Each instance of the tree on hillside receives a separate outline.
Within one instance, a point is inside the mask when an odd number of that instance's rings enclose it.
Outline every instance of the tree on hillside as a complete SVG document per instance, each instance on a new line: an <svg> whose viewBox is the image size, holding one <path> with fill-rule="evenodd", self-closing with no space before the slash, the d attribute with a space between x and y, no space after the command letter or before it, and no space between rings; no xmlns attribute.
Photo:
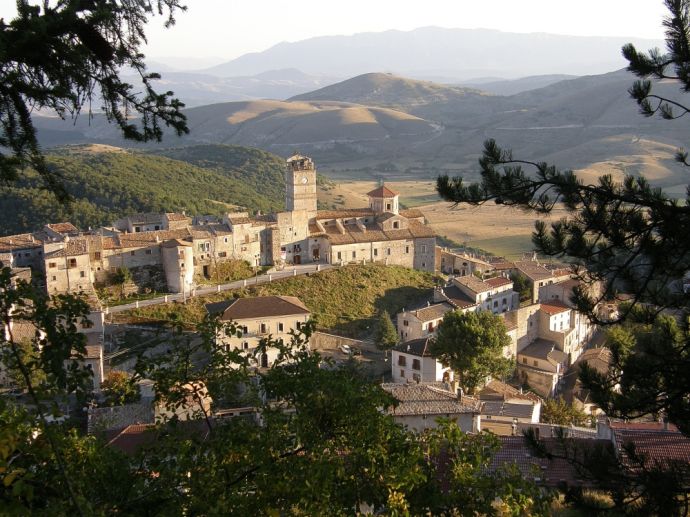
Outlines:
<svg viewBox="0 0 690 517"><path fill-rule="evenodd" d="M602 176L596 184L584 184L571 170L561 170L550 164L514 158L512 152L501 148L492 140L487 140L480 162L482 182L466 186L460 178L438 177L437 190L443 199L456 203L482 204L489 201L548 214L557 204L566 208L569 216L548 226L537 221L533 241L539 252L552 256L566 256L574 262L574 270L586 284L601 281L603 288L598 296L584 287L574 291L574 300L579 310L588 314L594 322L610 323L597 312L598 301L617 299L620 292L632 295L632 302L621 308L620 319L624 319L643 303L650 322L665 309L673 309L685 319L689 312L690 293L683 290L681 281L690 269L690 190L684 202L670 198L660 189L652 187L643 176L628 175L619 184L609 175ZM597 382L591 377L583 376L585 387L591 390L595 401L622 416L667 411L670 419L686 433L690 433L690 390L686 372L690 370L690 341L686 336L671 346L637 347L611 371L605 382ZM690 0L665 0L670 16L664 21L668 54L655 50L644 55L628 44L623 49L630 71L642 78L628 90L638 103L644 116L658 114L665 118L678 118L690 111L680 103L653 95L649 76L679 81L681 91L690 92ZM620 397L611 398L610 391L616 385L640 386L648 382L644 401L622 390ZM664 359L654 362L655 374L632 367L638 353ZM686 153L680 150L677 159L687 165Z"/></svg>
<svg viewBox="0 0 690 517"><path fill-rule="evenodd" d="M438 329L436 338L431 347L431 354L444 364L450 366L459 376L461 386L471 393L489 377L504 379L512 374L514 366L512 361L504 357L503 351L511 342L502 318L488 311L462 313L451 311L445 315Z"/></svg>
<svg viewBox="0 0 690 517"><path fill-rule="evenodd" d="M62 200L67 199L67 194L57 173L48 167L40 150L31 116L34 109L56 112L61 117L77 117L85 108L90 118L92 103L96 103L107 118L119 126L125 138L141 141L160 140L163 134L162 125L171 127L179 135L188 132L185 116L180 112L184 105L169 92L157 93L150 82L160 75L147 72L140 46L146 42L144 30L148 17L155 13L167 15L166 26L173 25L176 11L185 9L178 0L99 1L65 0L51 5L50 1L32 3L28 0L17 0L17 16L8 23L0 19L0 146L10 151L0 153L0 182L10 183L18 179L18 170L29 165L39 172L48 188ZM138 93L134 86L121 80L119 75L122 68L129 68L139 75L144 93ZM135 115L141 116L137 124L132 121Z"/></svg>
<svg viewBox="0 0 690 517"><path fill-rule="evenodd" d="M377 324L376 330L374 336L374 342L380 350L388 351L398 344L399 340L396 328L388 312L384 310L380 313Z"/></svg>

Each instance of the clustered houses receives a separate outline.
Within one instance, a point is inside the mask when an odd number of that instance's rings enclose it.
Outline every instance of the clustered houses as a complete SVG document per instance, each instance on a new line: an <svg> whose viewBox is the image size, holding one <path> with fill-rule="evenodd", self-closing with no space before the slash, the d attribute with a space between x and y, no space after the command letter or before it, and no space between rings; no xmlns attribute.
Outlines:
<svg viewBox="0 0 690 517"><path fill-rule="evenodd" d="M594 328L586 317L577 311L570 300L573 288L578 287L580 282L567 275L562 267L549 268L526 261L517 263L500 262L498 270L482 272L496 276L480 280L469 265L465 276L452 277L446 286L436 288L432 298L422 307L412 310L404 310L397 315L396 324L401 343L392 350L391 372L394 382L401 383L453 382L453 372L434 358L430 352L430 345L445 314L451 311L490 311L503 317L512 344L504 350L504 356L515 358L519 380L543 397L552 396L561 391L565 372L578 359L593 336ZM503 427L516 422L538 420L538 401L512 391L509 400L481 405L483 418L500 422ZM506 276L518 272L529 277L537 292L535 301L520 305L518 295L513 289L513 282ZM460 258L470 264L470 257L445 251L445 265ZM450 267L457 272L457 266Z"/></svg>
<svg viewBox="0 0 690 517"><path fill-rule="evenodd" d="M315 263L345 264L373 262L404 266L432 272L435 266L436 238L419 210L400 210L398 194L383 185L368 193L368 208L328 211L317 211L316 172L312 159L299 155L288 158L286 166L286 212L251 217L247 212L228 213L220 221L210 216L191 218L179 213L135 214L116 221L109 227L84 234L69 223L47 225L39 232L0 238L0 261L12 267L30 267L45 279L46 290L51 294L67 292L92 291L95 285L107 283L122 267L131 271L135 285L161 291L183 292L193 287L195 276L211 278L219 264L233 260L245 260L252 266Z"/></svg>

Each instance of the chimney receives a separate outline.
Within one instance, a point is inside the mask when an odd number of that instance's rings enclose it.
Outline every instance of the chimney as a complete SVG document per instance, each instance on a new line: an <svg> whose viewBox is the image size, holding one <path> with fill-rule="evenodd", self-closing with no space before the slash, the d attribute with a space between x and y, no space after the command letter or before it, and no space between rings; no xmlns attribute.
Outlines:
<svg viewBox="0 0 690 517"><path fill-rule="evenodd" d="M463 389L461 386L459 389L458 387L457 394L459 402L462 402L464 394Z"/></svg>

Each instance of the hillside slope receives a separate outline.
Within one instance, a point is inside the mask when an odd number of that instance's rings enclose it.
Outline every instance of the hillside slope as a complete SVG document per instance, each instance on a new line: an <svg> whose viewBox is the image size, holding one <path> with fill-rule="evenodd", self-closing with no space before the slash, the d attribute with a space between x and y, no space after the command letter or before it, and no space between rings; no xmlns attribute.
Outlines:
<svg viewBox="0 0 690 517"><path fill-rule="evenodd" d="M449 86L428 81L420 81L383 73L367 73L317 90L292 97L289 101L332 101L347 102L375 106L384 106L400 108L404 109L411 106L454 101L464 101L483 94L477 89L455 86Z"/></svg>
<svg viewBox="0 0 690 517"><path fill-rule="evenodd" d="M213 146L200 150L191 147L181 151L171 150L167 151L193 161L199 153L213 159L213 151L219 156L212 168L200 167L187 162L160 156L150 155L104 146L77 146L53 151L47 157L50 166L60 174L74 201L70 206L59 205L50 193L43 189L40 178L33 171L26 171L19 182L11 186L0 189L0 213L13 215L0 219L0 234L4 235L34 230L47 223L69 220L78 227L85 228L109 224L114 220L128 214L139 212L185 211L190 214L219 214L234 210L238 205L253 210L269 211L283 207L283 159L259 150L220 146Z"/></svg>
<svg viewBox="0 0 690 517"><path fill-rule="evenodd" d="M339 333L356 337L365 337L373 332L375 319L380 311L385 310L394 315L404 308L411 308L425 301L435 283L431 274L398 266L387 266L376 264L347 266L310 275L284 279L275 282L221 294L193 298L186 304L166 304L131 310L117 318L126 321L162 322L169 321L172 315L191 327L202 320L205 314L204 304L237 296L289 295L299 297L311 311L319 328L335 330Z"/></svg>

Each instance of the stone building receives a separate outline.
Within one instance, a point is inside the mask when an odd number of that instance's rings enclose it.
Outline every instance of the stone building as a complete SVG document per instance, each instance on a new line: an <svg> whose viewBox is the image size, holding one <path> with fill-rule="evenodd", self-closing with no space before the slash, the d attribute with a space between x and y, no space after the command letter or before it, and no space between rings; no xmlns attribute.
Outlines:
<svg viewBox="0 0 690 517"><path fill-rule="evenodd" d="M236 325L240 335L227 335L222 331L216 341L228 351L236 349L241 350L254 359L257 366L267 367L274 363L279 353L278 349L269 347L263 354L257 355L257 346L261 340L270 336L276 341L281 340L286 344L290 341L293 333L298 332L309 320L311 316L310 310L296 297L284 296L266 296L262 297L240 298L206 305L206 309L210 314L219 315L220 321L225 323L232 322Z"/></svg>
<svg viewBox="0 0 690 517"><path fill-rule="evenodd" d="M436 238L434 233L425 223L423 214L417 210L401 210L397 193L383 185L369 192L369 202L366 208L334 211L317 211L316 170L311 158L296 154L286 161L286 211L252 217L246 212L227 213L221 220L214 217L189 217L179 213L135 214L116 221L109 227L81 234L70 222L48 225L38 232L0 238L0 261L12 267L29 267L45 276L46 290L51 294L66 292L94 291L95 287L110 282L120 268L129 269L136 287L158 291L180 292L194 289L195 278L212 278L220 263L236 260L246 261L252 266L283 266L287 264L322 263L341 264L374 262L408 267L433 272L435 263Z"/></svg>

